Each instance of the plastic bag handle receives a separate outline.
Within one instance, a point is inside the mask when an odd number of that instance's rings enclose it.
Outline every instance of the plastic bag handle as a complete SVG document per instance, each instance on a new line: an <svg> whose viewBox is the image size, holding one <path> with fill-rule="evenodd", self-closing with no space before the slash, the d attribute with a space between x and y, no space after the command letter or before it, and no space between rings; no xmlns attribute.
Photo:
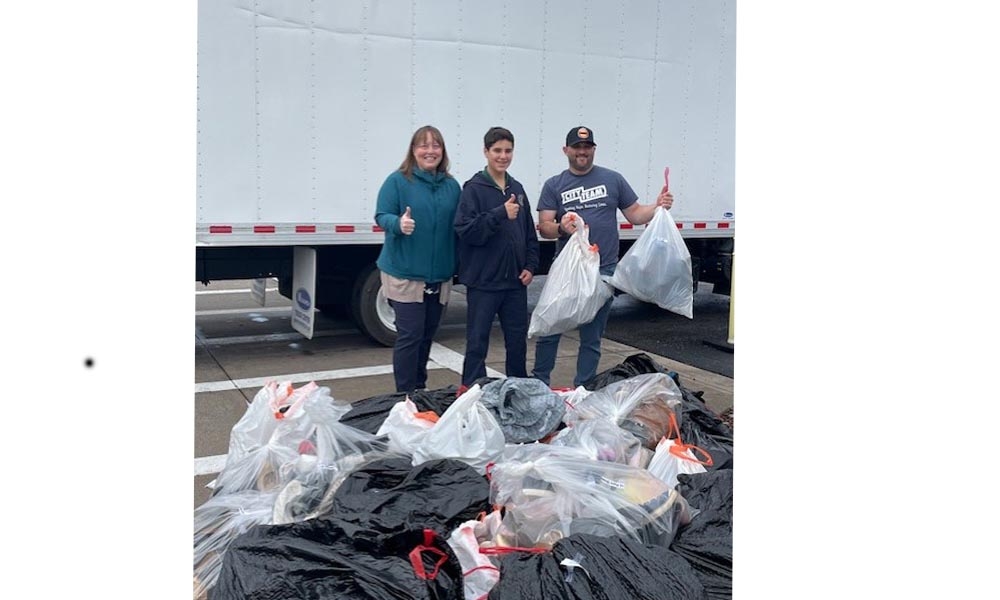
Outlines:
<svg viewBox="0 0 1000 600"><path fill-rule="evenodd" d="M714 462L712 456L705 450L693 444L686 444L682 442L679 426L677 423L675 413L671 410L669 418L669 424L665 439L669 439L672 432L674 435L675 444L669 448L669 452L673 455L684 460L697 463L709 467L713 466ZM706 460L700 460L690 457L683 453L688 450L698 453L706 457Z"/></svg>
<svg viewBox="0 0 1000 600"><path fill-rule="evenodd" d="M669 448L669 452L673 455L681 459L700 464L709 467L713 466L713 459L709 453L703 449L692 444L675 444ZM707 458L704 460L699 460L684 453L689 450L700 454Z"/></svg>
<svg viewBox="0 0 1000 600"><path fill-rule="evenodd" d="M486 569L493 570L499 572L499 568L491 565L480 565L469 570L463 573L463 577L467 577L472 573L476 571Z"/></svg>
<svg viewBox="0 0 1000 600"><path fill-rule="evenodd" d="M432 580L436 578L441 566L447 561L448 557L446 553L432 545L436 534L430 529L424 529L424 543L415 547L409 554L410 562L416 576L421 579L428 580ZM433 572L428 575L424 567L422 555L424 551L441 556L435 564Z"/></svg>

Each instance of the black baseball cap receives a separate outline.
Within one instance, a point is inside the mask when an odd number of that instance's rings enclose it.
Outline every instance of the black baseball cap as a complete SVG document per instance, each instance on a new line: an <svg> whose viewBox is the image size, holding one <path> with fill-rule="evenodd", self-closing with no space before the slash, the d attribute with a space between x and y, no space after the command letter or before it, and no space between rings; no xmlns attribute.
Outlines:
<svg viewBox="0 0 1000 600"><path fill-rule="evenodd" d="M579 126L580 127L575 127L569 131L566 137L566 146L572 146L579 143L587 143L596 146L594 139L593 131L587 127Z"/></svg>

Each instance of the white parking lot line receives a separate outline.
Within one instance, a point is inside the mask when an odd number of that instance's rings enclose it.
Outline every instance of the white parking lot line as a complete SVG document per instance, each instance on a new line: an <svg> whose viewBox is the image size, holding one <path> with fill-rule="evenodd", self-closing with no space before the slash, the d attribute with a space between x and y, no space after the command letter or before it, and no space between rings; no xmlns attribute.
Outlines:
<svg viewBox="0 0 1000 600"><path fill-rule="evenodd" d="M284 341L295 342L303 342L307 340L301 333L295 332L276 334L219 337L220 338L206 338L196 331L196 340L200 343L213 346L222 346L253 343L280 342ZM317 338L358 334L358 330L354 328L346 329L315 331L312 340Z"/></svg>
<svg viewBox="0 0 1000 600"><path fill-rule="evenodd" d="M433 343L431 349L430 356L431 360L452 370L459 374L462 374L464 355L448 348L437 343ZM487 366L486 369L488 377L504 377L503 374Z"/></svg>
<svg viewBox="0 0 1000 600"><path fill-rule="evenodd" d="M246 289L216 290L209 290L195 291L196 295L207 295L230 294L246 294L248 295L253 291L248 288ZM266 288L264 292L278 292L277 288Z"/></svg>
<svg viewBox="0 0 1000 600"><path fill-rule="evenodd" d="M221 472L225 464L228 454L194 458L194 476L212 474Z"/></svg>
<svg viewBox="0 0 1000 600"><path fill-rule="evenodd" d="M282 312L290 315L292 310L291 306L283 306L281 307L259 307L251 308L229 309L205 310L195 312L195 317L224 315L237 314L266 313L277 313Z"/></svg>
<svg viewBox="0 0 1000 600"><path fill-rule="evenodd" d="M362 367L323 371L273 375L260 377L199 383L195 384L195 394L201 393L261 387L269 381L300 383L306 383L312 381L341 379L388 374L392 374L392 365L380 365L368 367ZM427 369L436 369L451 368L448 366L442 365L432 360L428 365Z"/></svg>

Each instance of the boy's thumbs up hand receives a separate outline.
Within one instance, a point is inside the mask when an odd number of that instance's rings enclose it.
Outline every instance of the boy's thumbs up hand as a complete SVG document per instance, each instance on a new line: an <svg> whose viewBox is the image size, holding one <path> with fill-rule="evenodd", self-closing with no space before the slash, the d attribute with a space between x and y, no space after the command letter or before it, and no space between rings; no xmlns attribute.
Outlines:
<svg viewBox="0 0 1000 600"><path fill-rule="evenodd" d="M510 197L504 205L506 210L508 219L513 220L517 218L519 211L520 207L518 203L514 194L511 194Z"/></svg>

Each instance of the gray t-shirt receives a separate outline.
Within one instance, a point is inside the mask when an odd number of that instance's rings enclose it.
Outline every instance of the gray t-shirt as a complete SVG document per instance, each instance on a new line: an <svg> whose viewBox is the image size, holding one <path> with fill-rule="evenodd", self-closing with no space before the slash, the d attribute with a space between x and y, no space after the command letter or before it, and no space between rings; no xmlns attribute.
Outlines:
<svg viewBox="0 0 1000 600"><path fill-rule="evenodd" d="M543 186L536 210L555 210L557 221L567 212L572 211L579 213L590 228L588 241L599 246L602 267L614 265L618 262L619 244L619 229L616 211L626 209L637 201L638 197L622 175L615 171L595 165L586 175L575 175L568 169L548 179ZM558 239L556 253L564 247L566 240Z"/></svg>

